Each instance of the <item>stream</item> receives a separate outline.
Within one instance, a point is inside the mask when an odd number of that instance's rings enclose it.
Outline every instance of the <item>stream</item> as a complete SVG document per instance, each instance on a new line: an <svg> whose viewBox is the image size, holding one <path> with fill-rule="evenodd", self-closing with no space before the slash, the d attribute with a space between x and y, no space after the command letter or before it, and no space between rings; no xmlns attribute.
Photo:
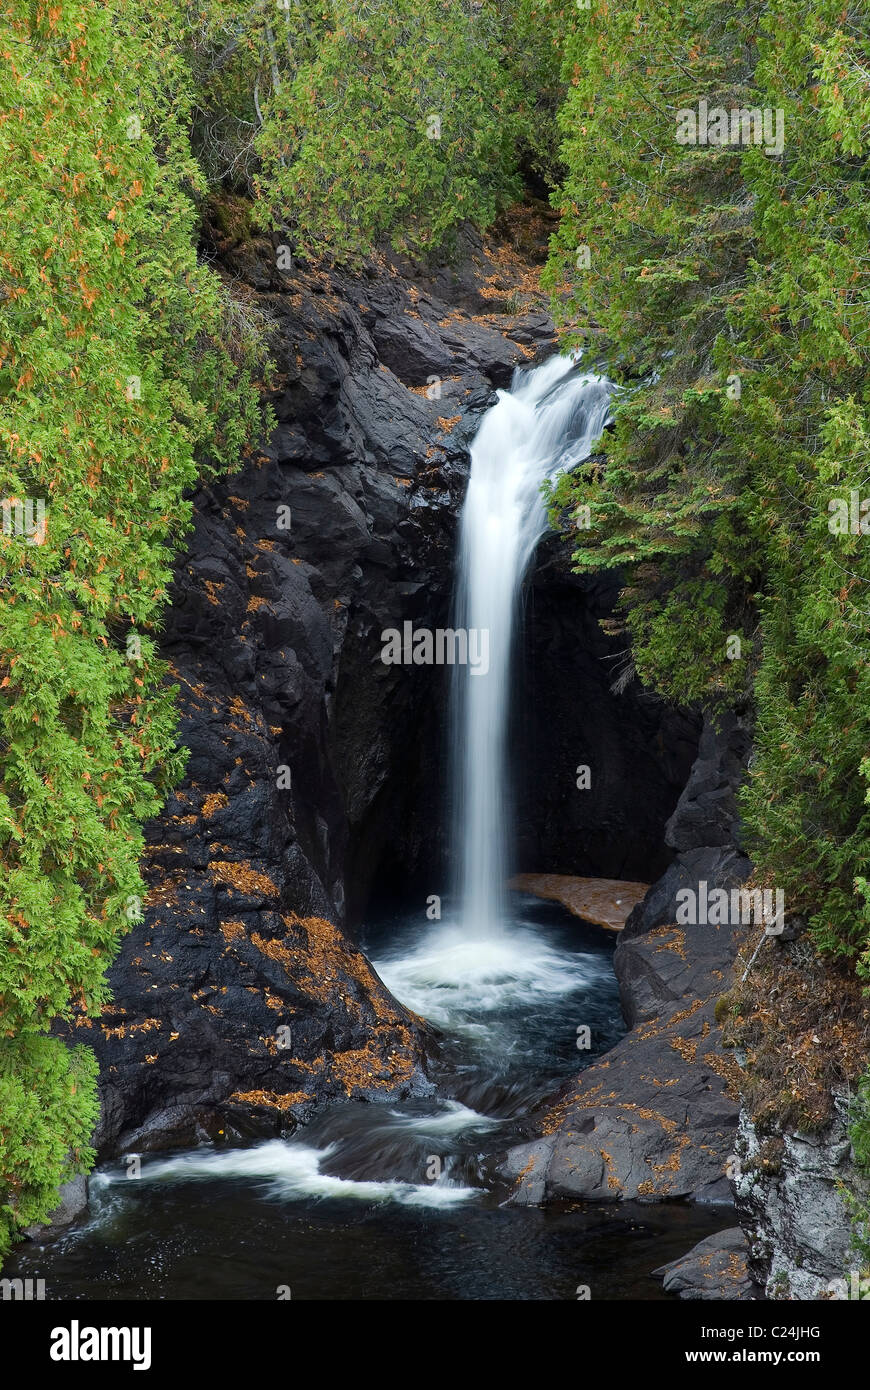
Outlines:
<svg viewBox="0 0 870 1390"><path fill-rule="evenodd" d="M536 1132L535 1114L585 1065L617 1042L624 1031L611 964L614 935L572 917L558 905L512 894L512 916L499 939L469 942L451 922L420 924L401 916L382 920L369 931L365 945L379 973L400 1000L430 1019L444 1033L441 1054L431 1073L437 1091L430 1097L383 1105L348 1102L329 1106L288 1139L273 1138L241 1148L208 1144L181 1152L141 1156L141 1175L134 1180L123 1162L102 1166L90 1178L89 1219L51 1241L27 1243L9 1260L4 1275L45 1279L47 1298L60 1300L263 1299L366 1300L575 1300L578 1286L588 1286L594 1299L655 1299L665 1297L650 1271L722 1226L721 1212L675 1204L561 1204L542 1210L504 1205L509 1189L497 1176L493 1157ZM577 1051L577 1026L591 1029L592 1048Z"/></svg>

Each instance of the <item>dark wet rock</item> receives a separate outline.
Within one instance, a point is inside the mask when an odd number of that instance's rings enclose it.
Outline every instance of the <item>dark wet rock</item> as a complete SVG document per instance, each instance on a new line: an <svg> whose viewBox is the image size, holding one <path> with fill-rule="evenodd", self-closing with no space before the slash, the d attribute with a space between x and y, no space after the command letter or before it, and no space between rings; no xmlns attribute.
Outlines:
<svg viewBox="0 0 870 1390"><path fill-rule="evenodd" d="M705 717L696 759L688 782L666 827L665 841L680 854L702 847L732 848L740 843L740 821L736 796L751 749L751 733L745 721L732 711L725 710L716 719Z"/></svg>
<svg viewBox="0 0 870 1390"><path fill-rule="evenodd" d="M708 714L704 719L698 751L686 785L665 828L665 842L677 852L677 857L629 916L623 933L626 939L676 920L678 891L689 888L698 893L701 881L709 888L739 888L751 874L752 863L740 848L740 823L736 797L751 750L751 735L745 719L730 711L722 711L714 718Z"/></svg>
<svg viewBox="0 0 870 1390"><path fill-rule="evenodd" d="M556 1143L555 1135L537 1139L529 1143L517 1146L509 1151L498 1171L503 1178L521 1184L525 1205L541 1205L547 1196L547 1173Z"/></svg>
<svg viewBox="0 0 870 1390"><path fill-rule="evenodd" d="M624 1013L632 1032L585 1070L547 1119L547 1142L537 1140L512 1150L500 1172L515 1183L510 1201L532 1205L563 1197L599 1201L685 1199L711 1203L733 1201L725 1167L733 1156L739 1109L736 1088L739 1070L732 1056L722 1048L716 1001L728 988L738 942L734 926L704 923L676 926L676 891L681 887L739 886L751 870L750 862L732 846L700 843L725 818L733 825L734 794L747 750L744 742L736 754L737 723L718 741L707 735L670 824L678 823L683 852L629 916L613 957Z"/></svg>
<svg viewBox="0 0 870 1390"><path fill-rule="evenodd" d="M507 330L507 336L516 342L523 344L539 344L545 341L549 331L549 317L545 312L525 316L521 324Z"/></svg>
<svg viewBox="0 0 870 1390"><path fill-rule="evenodd" d="M423 1072L427 1035L416 1020L394 1002L363 956L328 920L281 911L277 891L249 863L212 861L208 871L163 877L149 907L147 929L128 938L111 976L116 999L89 1028L85 1019L75 1039L92 1044L100 1061L101 1122L96 1139L102 1153L193 1143L208 1138L290 1130L319 1101L343 1096L373 1100L423 1093L430 1089Z"/></svg>
<svg viewBox="0 0 870 1390"><path fill-rule="evenodd" d="M749 1275L747 1267L748 1242L741 1227L731 1227L701 1241L685 1255L653 1271L653 1277L662 1278L664 1290L686 1300L750 1300L758 1297L758 1292Z"/></svg>
<svg viewBox="0 0 870 1390"><path fill-rule="evenodd" d="M631 1028L659 1018L683 999L707 999L725 992L728 986L728 968L736 954L737 943L730 925L699 924L656 928L652 932L626 940L620 935L614 961L625 1018Z"/></svg>
<svg viewBox="0 0 870 1390"><path fill-rule="evenodd" d="M644 900L633 909L625 924L624 935L626 939L651 931L657 927L675 920L679 904L678 893L689 888L697 895L701 894L700 884L706 884L708 892L720 888L730 890L741 886L748 878L752 869L751 860L733 848L712 846L688 850L679 856L652 887Z"/></svg>

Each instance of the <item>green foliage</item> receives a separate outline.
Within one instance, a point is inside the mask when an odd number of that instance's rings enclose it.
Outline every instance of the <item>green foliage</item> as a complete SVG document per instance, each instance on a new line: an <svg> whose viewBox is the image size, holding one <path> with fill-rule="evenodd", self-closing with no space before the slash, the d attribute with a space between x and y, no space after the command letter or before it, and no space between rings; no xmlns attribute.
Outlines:
<svg viewBox="0 0 870 1390"><path fill-rule="evenodd" d="M32 1035L16 1042L0 1041L0 1171L4 1176L4 1186L0 1190L0 1259L7 1253L14 1230L39 1222L57 1203L57 1188L76 1172L84 1171L94 1159L89 1141L98 1113L95 1085L97 1068L93 1053L85 1047L69 1049L58 1039Z"/></svg>
<svg viewBox="0 0 870 1390"><path fill-rule="evenodd" d="M549 188L555 187L565 172L560 160L558 116L567 89L561 74L564 41L575 9L574 0L493 0L496 21L504 35L499 62L509 76L516 102L515 118L518 132L517 156L523 175L540 180Z"/></svg>
<svg viewBox="0 0 870 1390"><path fill-rule="evenodd" d="M194 190L202 185L185 136L191 103L174 6L80 2L51 8L0 7L1 197L4 231L0 260L0 497L45 506L45 532L0 536L0 841L4 870L0 883L0 1190L6 1231L47 1214L60 1175L88 1163L87 1136L94 1117L94 1069L85 1057L44 1036L54 1018L99 1011L108 994L103 974L125 930L142 913L141 823L157 811L185 761L175 744L174 694L153 645L176 545L190 523L188 492L200 474L196 459L207 452L215 468L234 463L260 417L252 377L261 356L253 336L237 335L230 353L219 342L231 305L217 278L196 262Z"/></svg>
<svg viewBox="0 0 870 1390"><path fill-rule="evenodd" d="M518 195L517 159L546 159L545 109L555 110L558 81L558 31L539 22L551 6L526 0L295 0L287 6L199 0L190 7L189 43L197 87L196 142L209 173L258 192L262 217L288 237L303 257L357 260L385 237L398 249L419 252L448 243L462 222L490 223L501 207ZM538 78L547 86L540 99L528 83Z"/></svg>
<svg viewBox="0 0 870 1390"><path fill-rule="evenodd" d="M738 634L745 652L753 637L743 613L743 594L757 579L752 522L743 498L744 460L731 442L738 404L727 395L727 378L738 366L726 317L752 248L752 230L742 200L739 151L681 145L676 142L676 111L706 98L713 107L724 92L743 106L749 78L737 18L724 2L689 5L670 3L651 11L634 4L578 12L565 60L571 90L560 117L567 176L559 197L562 216L547 273L560 322L570 345L604 347L612 376L633 388L621 395L604 473L593 464L559 485L556 503L585 502L592 506L593 528L578 537L577 564L582 568L633 565L623 605L640 677L684 702L740 696L745 686L745 665L728 659L727 637Z"/></svg>
<svg viewBox="0 0 870 1390"><path fill-rule="evenodd" d="M388 233L397 247L413 250L440 245L463 220L490 223L504 200L518 191L509 173L517 137L514 95L500 69L498 29L487 3L474 8L442 0L421 5L420 0L330 0L308 29L289 19L269 40L274 77L257 148L263 162L262 197L274 208L277 226L291 217L297 246L307 255L354 255Z"/></svg>
<svg viewBox="0 0 870 1390"><path fill-rule="evenodd" d="M829 505L834 497L870 496L867 461L870 414L868 295L870 93L866 3L758 4L739 10L716 0L648 7L627 3L578 12L564 63L571 90L560 117L567 175L558 197L562 218L547 272L566 339L602 350L622 386L606 457L557 484L554 507L591 506L592 527L577 533L576 568L623 567L622 611L641 679L678 701L753 702L757 713L755 755L742 802L750 850L765 875L783 889L790 908L808 911L819 947L855 959L859 972L870 975L866 866L870 853L867 795L870 694L867 607L870 559L867 537L831 534ZM781 158L756 146L679 144L676 113L705 99L711 108L771 108L785 116ZM589 247L589 269L578 269L577 247Z"/></svg>

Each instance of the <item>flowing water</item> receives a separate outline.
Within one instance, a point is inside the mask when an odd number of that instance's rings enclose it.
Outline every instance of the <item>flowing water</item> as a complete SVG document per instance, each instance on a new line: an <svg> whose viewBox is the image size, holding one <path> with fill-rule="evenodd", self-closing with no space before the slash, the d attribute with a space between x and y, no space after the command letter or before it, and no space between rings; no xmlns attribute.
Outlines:
<svg viewBox="0 0 870 1390"><path fill-rule="evenodd" d="M498 391L498 402L486 415L471 448L471 473L461 520L457 600L457 627L485 635L489 668L456 667L452 739L455 793L455 860L459 867L463 931L473 938L499 936L504 925L510 793L506 746L512 651L522 581L547 522L541 483L588 458L606 423L610 402L610 385L597 375L580 373L570 359L556 355L535 370L515 374L512 392Z"/></svg>
<svg viewBox="0 0 870 1390"><path fill-rule="evenodd" d="M433 940L426 923L409 916L380 922L366 943L386 981L445 1030L445 1049L432 1075L437 1090L429 1097L381 1106L349 1102L328 1107L292 1137L242 1146L205 1144L187 1152L142 1157L141 1176L131 1180L123 1162L103 1166L92 1178L89 1220L51 1242L26 1244L4 1267L4 1276L45 1279L48 1300L273 1300L290 1292L292 1300L572 1300L583 1284L599 1299L662 1299L662 1287L649 1273L724 1225L714 1209L626 1204L610 1207L563 1204L543 1210L510 1207L490 1156L535 1133L537 1111L580 1067L617 1041L623 1029L611 967L612 935L580 924L554 905L522 897L517 899L503 954L483 957L451 949L449 935ZM576 1051L576 1023L592 1026L593 1052Z"/></svg>
<svg viewBox="0 0 870 1390"><path fill-rule="evenodd" d="M509 1191L492 1157L536 1133L542 1108L577 1071L616 1042L624 1031L611 964L613 937L548 903L504 892L510 831L506 730L513 637L522 579L547 522L539 488L543 480L587 457L607 418L608 384L557 358L519 377L486 416L473 446L471 476L462 520L456 623L488 634L489 670L458 669L453 711L458 889L441 922L429 923L418 910L371 924L363 945L392 994L443 1032L443 1047L431 1072L432 1094L394 1104L343 1103L326 1108L294 1136L238 1147L230 1143L142 1159L141 1176L131 1180L125 1164L107 1165L92 1177L90 1219L56 1240L22 1247L3 1273L45 1279L49 1299L272 1299L288 1288L294 1299L573 1299L578 1284L589 1284L595 1298L658 1298L662 1291L649 1272L723 1224L710 1212L654 1207L523 1209L503 1205ZM581 1053L575 1048L578 1024L590 1027L594 1047Z"/></svg>

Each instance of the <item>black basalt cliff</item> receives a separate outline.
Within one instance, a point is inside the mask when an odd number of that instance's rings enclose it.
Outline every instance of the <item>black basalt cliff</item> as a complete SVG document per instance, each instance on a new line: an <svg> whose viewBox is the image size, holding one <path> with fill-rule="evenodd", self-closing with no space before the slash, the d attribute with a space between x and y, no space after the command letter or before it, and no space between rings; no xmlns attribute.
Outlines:
<svg viewBox="0 0 870 1390"><path fill-rule="evenodd" d="M513 372L555 350L553 326L526 272L544 245L525 222L486 247L469 236L457 266L425 271L381 257L355 276L310 265L281 271L270 239L207 228L207 251L233 281L237 297L267 319L276 371L268 389L278 427L234 474L195 495L195 525L177 566L161 647L180 690L180 740L191 751L185 778L148 830L146 919L130 931L109 976L115 998L98 1019L79 1018L67 1034L94 1047L100 1061L102 1113L97 1139L101 1154L283 1129L303 1120L315 1104L339 1096L376 1100L425 1089L430 1030L392 999L353 940L373 893L420 904L445 884L445 734L449 670L384 664L381 633L406 621L433 629L449 624L457 516L467 475L469 442L496 389L509 387ZM522 869L650 878L668 866L661 832L685 782L697 739L696 725L645 696L611 693L613 644L598 627L615 597L615 581L582 580L570 573L570 538L554 534L544 545L530 585L518 686L517 793L523 813ZM573 769L582 761L599 767L591 792L577 792Z"/></svg>

